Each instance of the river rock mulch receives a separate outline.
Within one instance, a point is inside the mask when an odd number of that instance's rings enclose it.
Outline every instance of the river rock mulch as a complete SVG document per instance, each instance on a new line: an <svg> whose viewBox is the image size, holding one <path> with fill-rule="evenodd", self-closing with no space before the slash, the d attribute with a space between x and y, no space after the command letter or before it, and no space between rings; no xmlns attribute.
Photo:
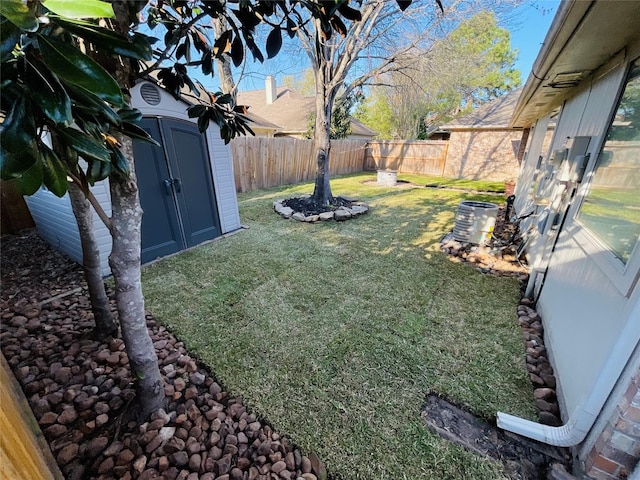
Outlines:
<svg viewBox="0 0 640 480"><path fill-rule="evenodd" d="M80 266L47 246L32 230L18 235L2 236L1 261L0 348L20 383L61 471L69 479L149 479L156 478L188 480L315 480L326 473L316 455L306 456L287 439L249 411L240 398L232 397L215 378L186 351L184 344L148 315L147 322L166 384L165 391L168 407L153 414L150 420L140 425L126 419L135 394L122 339L109 337L106 341L92 340L89 335L94 322Z"/></svg>

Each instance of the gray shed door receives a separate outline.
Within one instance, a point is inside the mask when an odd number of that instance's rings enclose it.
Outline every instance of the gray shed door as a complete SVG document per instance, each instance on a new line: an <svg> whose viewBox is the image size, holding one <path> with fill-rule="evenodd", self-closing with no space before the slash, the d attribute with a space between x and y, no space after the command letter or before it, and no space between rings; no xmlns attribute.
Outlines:
<svg viewBox="0 0 640 480"><path fill-rule="evenodd" d="M163 118L144 118L140 125L163 147L158 147L142 142L134 142L134 153L141 205L144 211L142 223L142 263L146 262L181 250L220 236L221 232L207 147L205 138L193 123Z"/></svg>

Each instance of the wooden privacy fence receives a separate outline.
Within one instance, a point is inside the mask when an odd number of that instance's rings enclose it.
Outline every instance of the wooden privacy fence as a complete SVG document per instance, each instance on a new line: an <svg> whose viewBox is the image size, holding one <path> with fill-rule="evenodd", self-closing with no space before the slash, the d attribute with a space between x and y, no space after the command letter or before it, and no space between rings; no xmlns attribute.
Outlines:
<svg viewBox="0 0 640 480"><path fill-rule="evenodd" d="M442 176L444 171L448 145L448 141L373 141L368 143L368 151L365 166L365 170L395 170L401 173L421 174Z"/></svg>
<svg viewBox="0 0 640 480"><path fill-rule="evenodd" d="M63 477L56 463L19 385L12 373L4 355L0 353L0 418L0 478L7 480L39 479L44 480L62 480Z"/></svg>
<svg viewBox="0 0 640 480"><path fill-rule="evenodd" d="M283 185L300 183L314 179L316 170L316 160L314 146L314 142L310 140L287 138L253 137L241 137L234 139L230 144L234 168L236 191L245 192L257 189ZM366 154L366 142L361 140L335 140L331 142L330 174L335 175L362 172Z"/></svg>

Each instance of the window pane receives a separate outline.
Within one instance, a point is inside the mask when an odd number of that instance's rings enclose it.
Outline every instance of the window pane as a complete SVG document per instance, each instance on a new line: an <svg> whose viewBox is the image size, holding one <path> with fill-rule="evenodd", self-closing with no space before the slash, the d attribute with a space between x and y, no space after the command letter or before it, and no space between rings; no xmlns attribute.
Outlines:
<svg viewBox="0 0 640 480"><path fill-rule="evenodd" d="M579 220L602 240L623 263L627 263L640 237L640 60L636 60L633 64L618 108L607 133L607 137L599 156L589 190L580 209Z"/></svg>

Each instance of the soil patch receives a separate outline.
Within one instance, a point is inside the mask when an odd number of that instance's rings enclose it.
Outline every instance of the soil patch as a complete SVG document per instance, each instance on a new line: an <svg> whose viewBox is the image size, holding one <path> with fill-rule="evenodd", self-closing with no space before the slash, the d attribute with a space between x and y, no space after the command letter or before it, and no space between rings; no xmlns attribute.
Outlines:
<svg viewBox="0 0 640 480"><path fill-rule="evenodd" d="M511 479L528 480L548 478L551 464L558 463L563 467L569 467L571 463L571 456L568 449L554 447L503 431L488 423L479 419L458 406L434 394L429 394L422 412L422 416L428 428L445 438L481 456L489 457L502 462L505 466L506 472Z"/></svg>

